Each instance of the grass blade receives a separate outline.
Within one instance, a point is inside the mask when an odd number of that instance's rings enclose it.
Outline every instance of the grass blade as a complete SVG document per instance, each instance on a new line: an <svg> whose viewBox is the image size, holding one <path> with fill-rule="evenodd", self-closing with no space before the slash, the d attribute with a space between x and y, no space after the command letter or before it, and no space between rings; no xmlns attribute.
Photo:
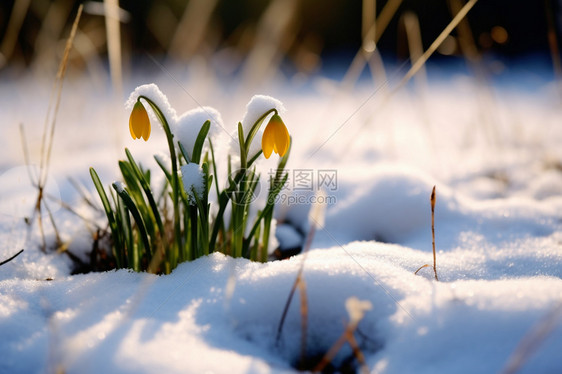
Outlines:
<svg viewBox="0 0 562 374"><path fill-rule="evenodd" d="M132 199L129 194L123 187L123 186L117 183L113 183L112 186L115 190L124 203L126 207L132 215L138 228L141 239L143 243L145 249L151 256L153 255L149 239L148 238L147 231L144 222L136 205Z"/></svg>
<svg viewBox="0 0 562 374"><path fill-rule="evenodd" d="M198 163L199 165L201 156L204 143L210 128L211 123L208 119L203 125L200 130L195 142L193 150L192 157L193 162Z"/></svg>

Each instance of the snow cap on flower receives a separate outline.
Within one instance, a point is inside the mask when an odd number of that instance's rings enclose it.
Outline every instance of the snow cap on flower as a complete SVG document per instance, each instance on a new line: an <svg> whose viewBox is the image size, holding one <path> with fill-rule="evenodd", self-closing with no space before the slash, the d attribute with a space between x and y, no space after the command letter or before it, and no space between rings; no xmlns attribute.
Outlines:
<svg viewBox="0 0 562 374"><path fill-rule="evenodd" d="M176 111L171 106L167 98L160 90L156 84L152 83L139 86L131 93L125 104L126 111L132 112L136 103L137 103L139 96L146 96L158 106L164 115L169 124L172 125L176 120ZM153 123L160 122L154 114L152 110L147 110L151 122ZM146 107L147 103L142 103Z"/></svg>
<svg viewBox="0 0 562 374"><path fill-rule="evenodd" d="M270 96L264 95L254 95L246 106L246 111L241 122L242 122L243 127L245 135L248 133L255 122L266 112L271 109L276 109L281 116L286 110L284 106L283 106L282 102Z"/></svg>
<svg viewBox="0 0 562 374"><path fill-rule="evenodd" d="M189 163L181 166L181 174L183 185L189 201L190 205L196 205L196 200L194 194L195 193L199 199L203 198L205 191L204 178L204 174L202 170L198 164L194 163Z"/></svg>
<svg viewBox="0 0 562 374"><path fill-rule="evenodd" d="M282 102L270 96L264 95L254 95L246 106L246 111L241 122L244 131L244 135L247 136L254 123L266 112L271 109L276 109L279 115L281 115L286 111ZM263 128L266 126L262 126L255 136L250 146L249 157L251 157L261 150L261 141L263 134ZM263 123L267 124L270 119L266 119ZM235 136L236 140L237 136Z"/></svg>
<svg viewBox="0 0 562 374"><path fill-rule="evenodd" d="M217 110L211 107L203 106L189 111L181 115L177 120L172 130L173 133L176 138L175 140L180 142L187 152L190 159L191 159L195 142L200 131L204 123L208 120L212 123L209 132L208 137L212 138L217 135L224 126L221 115Z"/></svg>

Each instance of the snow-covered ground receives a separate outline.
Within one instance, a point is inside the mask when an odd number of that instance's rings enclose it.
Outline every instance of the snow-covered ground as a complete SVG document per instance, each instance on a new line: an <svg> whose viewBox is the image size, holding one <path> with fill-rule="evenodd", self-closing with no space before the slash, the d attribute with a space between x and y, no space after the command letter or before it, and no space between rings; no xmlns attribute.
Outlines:
<svg viewBox="0 0 562 374"><path fill-rule="evenodd" d="M279 239L286 248L296 245L308 229L308 211L316 190L323 186L328 204L325 226L317 232L304 266L308 311L305 349L310 360L321 358L341 336L349 319L346 302L351 296L371 303L354 334L370 371L377 373L494 373L514 367L522 373L562 373L562 104L554 83L487 88L460 74L452 74L424 89L405 88L390 96L365 82L351 93L324 77L302 87L280 82L254 92L210 80L203 82L177 72L177 83L167 75L130 79L127 89L152 81L158 84L178 114L204 104L218 109L229 132L242 119L247 101L258 92L281 99L288 111L282 116L293 138L289 181L276 211ZM275 338L285 302L304 256L262 264L216 254L179 266L171 275L159 276L121 271L70 275L73 266L67 255L40 252L37 223L30 232L24 222L34 204L35 190L29 187L18 127L23 122L32 163L38 164L43 123L49 100L50 83L29 79L0 86L2 133L0 140L0 261L25 248L23 254L0 268L0 372L134 373L248 373L293 372L301 353L300 295L294 296L279 343ZM113 96L97 82L85 78L65 83L57 124L47 190L90 218L93 210L83 205L67 177L82 182L93 195L88 168L93 165L107 184L118 176L117 161L125 146L149 167L156 168L152 155L167 150L164 135L156 126L148 142L130 140L123 98ZM86 223L51 201L59 230L70 251L85 259L92 245ZM435 184L437 192L435 219L438 283L430 267L414 273L415 269L432 262L430 194ZM359 367L346 343L331 364L338 368ZM274 157L259 164L263 179L275 165ZM49 241L55 240L49 223L44 224Z"/></svg>

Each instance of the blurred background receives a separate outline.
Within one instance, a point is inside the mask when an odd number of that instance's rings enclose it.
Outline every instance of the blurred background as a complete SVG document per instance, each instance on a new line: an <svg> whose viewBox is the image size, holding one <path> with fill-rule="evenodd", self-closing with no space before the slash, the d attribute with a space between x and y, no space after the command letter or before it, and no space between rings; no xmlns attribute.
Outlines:
<svg viewBox="0 0 562 374"><path fill-rule="evenodd" d="M373 211L386 218L386 211L410 212L415 205L417 215L407 214L414 230L427 221L426 202L430 192L422 189L437 183L477 200L511 197L558 198L562 189L562 83L560 44L562 37L562 0L111 0L89 1L61 0L0 0L0 171L44 159L43 143L49 124L57 122L49 180L56 180L65 199L81 198L66 179L69 175L92 191L88 166L95 167L103 181L113 181L119 173L117 159L122 156L126 145L140 162L156 168L152 155L166 150L165 132L153 130L150 142L132 141L127 124L129 114L122 105L136 86L152 82L160 87L178 114L209 104L221 113L225 126L217 159L226 160L236 126L253 94L271 95L283 102L288 111L282 116L293 137L289 170L338 170L337 204L328 214L354 239L358 220L369 234ZM379 223L382 229L366 239L390 240L410 230L402 224L402 215L391 214L398 220ZM67 64L65 79L55 79L75 17L81 4L83 9ZM308 204L300 204L278 210L281 217L306 226ZM369 192L365 200L356 191L382 179L387 187ZM275 166L276 157L260 163L258 172L265 176ZM442 33L457 15L474 5L449 33ZM357 205L363 207L359 216L350 208ZM402 197L424 196L415 202Z"/></svg>
<svg viewBox="0 0 562 374"><path fill-rule="evenodd" d="M386 63L397 63L409 59L413 60L426 50L464 4L466 0L357 0L353 1L321 0L121 0L91 1L61 0L3 0L0 4L0 76L14 78L26 73L41 74L56 72L71 26L80 4L84 3L84 10L70 60L69 74L85 73L95 77L110 71L115 83L137 71L162 70L155 60L165 64L186 64L199 61L212 70L214 75L221 78L251 76L257 82L272 76L298 80L318 74L341 78L358 52L366 54L368 59L379 58ZM442 44L429 61L433 64L449 63L461 68L476 63L490 74L499 74L511 66L552 75L560 72L559 44L562 27L562 0L479 0L461 23Z"/></svg>

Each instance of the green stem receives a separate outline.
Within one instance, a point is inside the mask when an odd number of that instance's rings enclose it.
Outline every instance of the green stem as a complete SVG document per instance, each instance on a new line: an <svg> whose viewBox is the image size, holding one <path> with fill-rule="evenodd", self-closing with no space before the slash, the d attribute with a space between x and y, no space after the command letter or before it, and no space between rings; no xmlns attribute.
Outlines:
<svg viewBox="0 0 562 374"><path fill-rule="evenodd" d="M201 252L199 248L197 239L198 235L198 224L197 207L190 204L189 208L189 212L191 224L191 257L189 260L197 259L197 258L201 257Z"/></svg>
<svg viewBox="0 0 562 374"><path fill-rule="evenodd" d="M251 142L252 142L260 127L262 122L269 114L273 113L278 114L278 110L274 108L267 111L261 116L258 119L253 125L248 134L244 144L246 156L248 154Z"/></svg>
<svg viewBox="0 0 562 374"><path fill-rule="evenodd" d="M182 248L181 231L181 226L179 210L179 188L178 169L177 160L173 138L169 125L164 115L158 106L148 97L140 95L137 100L144 99L149 104L160 121L162 125L167 138L170 154L172 166L172 171L171 175L172 181L172 198L174 213L174 230L177 248L178 252Z"/></svg>

